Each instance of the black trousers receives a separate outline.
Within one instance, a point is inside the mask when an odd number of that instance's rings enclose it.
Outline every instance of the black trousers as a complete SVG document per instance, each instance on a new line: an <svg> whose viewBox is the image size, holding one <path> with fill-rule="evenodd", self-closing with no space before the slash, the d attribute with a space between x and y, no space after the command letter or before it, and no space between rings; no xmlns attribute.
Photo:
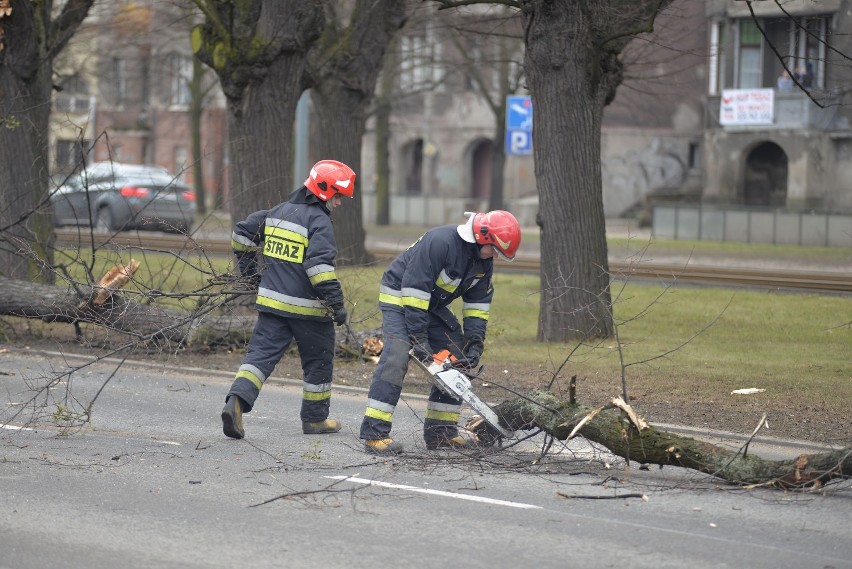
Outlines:
<svg viewBox="0 0 852 569"><path fill-rule="evenodd" d="M404 378L408 370L410 343L404 313L395 307L381 303L383 322L382 326L384 346L370 386L367 406L360 430L360 439L374 440L388 437L391 430L394 411L400 397ZM447 395L433 385L429 397L424 425L424 438L427 442L456 436L462 400ZM428 333L430 346L434 354L447 348L458 357L462 353L463 337L458 321L449 309L444 309L439 312L431 312Z"/></svg>
<svg viewBox="0 0 852 569"><path fill-rule="evenodd" d="M227 396L238 395L246 404L245 412L252 409L263 385L271 374L292 341L296 342L301 361L303 376L303 395L300 415L302 422L316 422L325 420L329 413L332 379L335 338L333 322L290 318L260 311L242 363Z"/></svg>

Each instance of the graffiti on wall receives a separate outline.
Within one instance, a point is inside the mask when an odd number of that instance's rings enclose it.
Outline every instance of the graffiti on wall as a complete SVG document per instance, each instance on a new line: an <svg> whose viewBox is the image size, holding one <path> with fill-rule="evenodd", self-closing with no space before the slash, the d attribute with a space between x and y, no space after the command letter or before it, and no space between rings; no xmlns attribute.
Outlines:
<svg viewBox="0 0 852 569"><path fill-rule="evenodd" d="M643 207L647 196L668 194L680 190L687 181L689 168L685 157L689 151L689 143L682 138L670 139L655 136L648 144L647 138L637 139L638 145L623 144L619 149L606 151L602 159L602 185L605 216L616 217L627 215Z"/></svg>

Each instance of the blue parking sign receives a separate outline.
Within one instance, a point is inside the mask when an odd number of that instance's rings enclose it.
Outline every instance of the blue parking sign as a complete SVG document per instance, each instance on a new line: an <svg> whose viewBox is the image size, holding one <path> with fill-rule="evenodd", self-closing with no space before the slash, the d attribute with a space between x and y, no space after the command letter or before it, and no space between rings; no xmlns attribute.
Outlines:
<svg viewBox="0 0 852 569"><path fill-rule="evenodd" d="M518 130L531 132L533 124L533 111L531 97L527 96L517 96L511 95L507 97L506 114L506 128L510 130Z"/></svg>
<svg viewBox="0 0 852 569"><path fill-rule="evenodd" d="M530 155L532 152L532 133L524 130L510 129L506 129L505 144L505 152L509 155Z"/></svg>

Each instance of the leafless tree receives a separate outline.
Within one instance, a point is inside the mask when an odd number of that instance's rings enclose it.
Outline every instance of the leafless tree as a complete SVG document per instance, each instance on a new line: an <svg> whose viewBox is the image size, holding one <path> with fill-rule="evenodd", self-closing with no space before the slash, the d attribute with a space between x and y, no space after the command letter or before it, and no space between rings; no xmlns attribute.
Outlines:
<svg viewBox="0 0 852 569"><path fill-rule="evenodd" d="M20 279L49 278L50 272L42 272L42 266L51 264L50 247L52 236L52 223L47 205L49 189L48 138L53 78L53 62L74 34L95 0L70 0L57 12L52 1L2 0L0 4L0 205L0 263L6 276ZM21 252L36 251L35 259Z"/></svg>
<svg viewBox="0 0 852 569"><path fill-rule="evenodd" d="M655 18L672 0L662 0L581 2L523 1L506 0L498 3L516 8L521 14L526 53L524 68L535 111L533 150L540 207L539 218L542 240L542 274L541 317L537 338L543 341L561 341L579 338L607 337L613 334L601 176L601 129L603 109L612 100L623 77L623 62L618 57L633 38L653 29ZM472 0L434 0L445 10L480 2Z"/></svg>
<svg viewBox="0 0 852 569"><path fill-rule="evenodd" d="M292 136L297 102L308 84L306 71L307 52L320 37L324 26L323 2L316 0L256 0L236 3L224 0L194 0L206 20L193 30L193 49L197 56L214 70L218 77L227 100L230 159L230 212L233 220L240 221L254 211L271 207L278 203L296 187L292 161L294 149Z"/></svg>
<svg viewBox="0 0 852 569"><path fill-rule="evenodd" d="M412 8L412 3L407 0L358 0L349 3L325 2L326 22L322 36L309 52L309 69L311 96L318 119L318 135L315 146L315 159L332 158L342 161L360 173L362 140L368 113L376 88L386 50L395 34L402 26ZM362 219L361 192L357 190L353 202L335 211L335 232L340 250L339 258L343 263L362 264L368 260ZM363 187L363 181L356 180L357 188Z"/></svg>

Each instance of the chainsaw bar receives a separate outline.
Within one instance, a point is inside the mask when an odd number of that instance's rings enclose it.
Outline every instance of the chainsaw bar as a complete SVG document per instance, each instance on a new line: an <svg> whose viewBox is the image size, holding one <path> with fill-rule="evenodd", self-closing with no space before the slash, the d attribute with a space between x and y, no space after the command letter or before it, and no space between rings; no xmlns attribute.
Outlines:
<svg viewBox="0 0 852 569"><path fill-rule="evenodd" d="M514 434L499 424L499 420L495 412L471 390L471 383L469 377L463 372L452 367L448 359L442 362L436 361L428 365L412 355L412 358L442 392L453 397L462 399L475 411L494 429L504 437L511 438Z"/></svg>

